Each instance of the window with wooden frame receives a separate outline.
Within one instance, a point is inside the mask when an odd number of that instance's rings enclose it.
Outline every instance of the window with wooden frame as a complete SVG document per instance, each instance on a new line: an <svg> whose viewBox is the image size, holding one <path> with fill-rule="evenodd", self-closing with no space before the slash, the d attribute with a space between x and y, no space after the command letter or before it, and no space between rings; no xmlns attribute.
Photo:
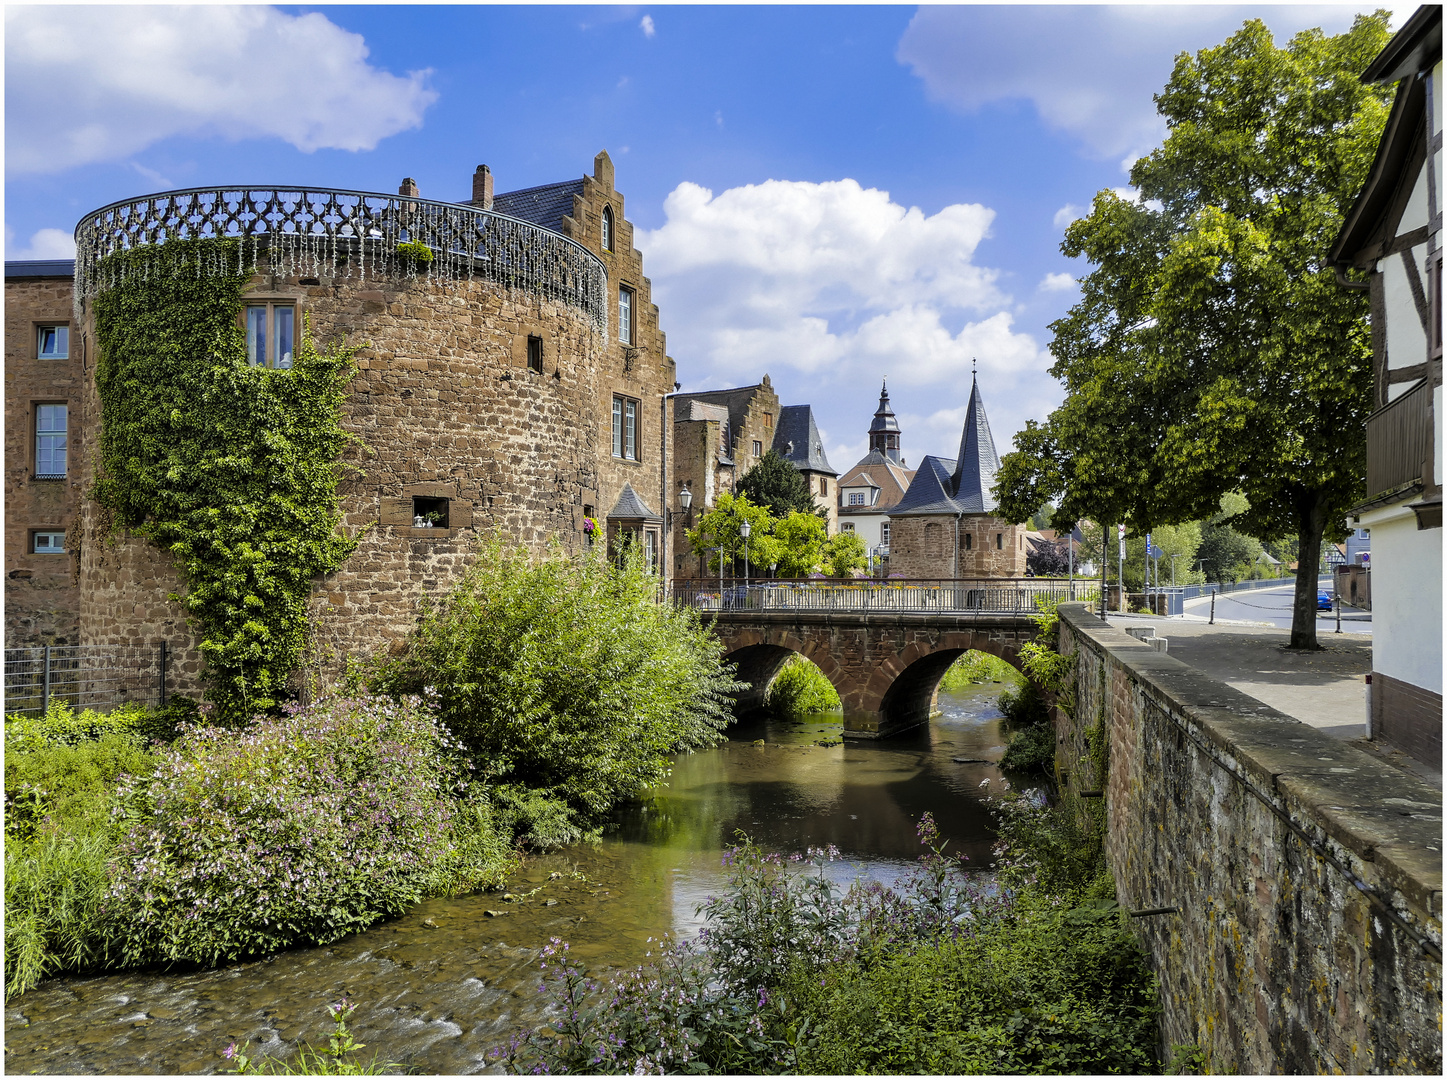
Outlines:
<svg viewBox="0 0 1447 1080"><path fill-rule="evenodd" d="M43 324L37 327L37 358L42 359L66 359L69 355L68 349L69 323L57 323L55 324Z"/></svg>
<svg viewBox="0 0 1447 1080"><path fill-rule="evenodd" d="M248 363L252 366L286 369L292 368L296 325L296 306L292 301L260 301L247 303L243 316L246 336Z"/></svg>
<svg viewBox="0 0 1447 1080"><path fill-rule="evenodd" d="M612 405L612 442L613 456L624 460L639 461L638 449L640 444L638 426L639 409L640 404L638 400L614 395Z"/></svg>

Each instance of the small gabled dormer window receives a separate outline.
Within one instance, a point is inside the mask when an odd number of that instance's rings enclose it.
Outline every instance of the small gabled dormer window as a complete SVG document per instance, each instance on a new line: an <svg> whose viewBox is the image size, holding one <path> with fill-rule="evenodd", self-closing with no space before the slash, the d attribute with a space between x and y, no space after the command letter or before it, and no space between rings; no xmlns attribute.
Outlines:
<svg viewBox="0 0 1447 1080"><path fill-rule="evenodd" d="M610 252L614 250L614 221L611 208L605 207L602 214L601 233L601 245L603 249Z"/></svg>

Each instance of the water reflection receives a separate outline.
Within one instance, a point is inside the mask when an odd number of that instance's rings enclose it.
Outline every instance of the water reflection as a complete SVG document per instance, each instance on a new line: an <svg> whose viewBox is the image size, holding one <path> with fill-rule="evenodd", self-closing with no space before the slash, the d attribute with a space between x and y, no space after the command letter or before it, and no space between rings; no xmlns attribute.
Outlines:
<svg viewBox="0 0 1447 1080"><path fill-rule="evenodd" d="M323 1004L345 994L361 1003L353 1025L368 1048L433 1073L471 1073L490 1069L485 1053L519 1024L537 1022L537 950L553 935L572 942L572 954L595 966L630 966L642 959L649 938L696 927L695 908L721 883L719 854L741 830L769 849L791 852L834 843L846 859L830 868L840 880L861 872L888 881L919 854L915 823L924 811L933 813L952 852L964 852L975 866L988 866L991 829L984 797L1002 781L997 767L968 759L997 759L1003 753L995 686L966 694L940 694L943 715L914 732L875 744L814 745L839 736L838 717L818 716L801 723L762 722L736 726L726 746L680 759L667 786L619 813L618 826L598 845L573 848L533 860L509 887L516 893L539 889L525 904L506 904L495 894L427 902L407 915L326 948L299 950L218 971L126 974L52 980L6 1005L6 1072L212 1073L226 1065L219 1052L232 1040L250 1039L254 1051L281 1055L301 1041L325 1042L328 1026Z"/></svg>

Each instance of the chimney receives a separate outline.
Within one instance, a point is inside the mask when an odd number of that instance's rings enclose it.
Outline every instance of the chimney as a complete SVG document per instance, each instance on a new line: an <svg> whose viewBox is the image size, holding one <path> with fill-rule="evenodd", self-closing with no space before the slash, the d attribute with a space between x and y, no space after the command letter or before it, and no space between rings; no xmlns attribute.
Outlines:
<svg viewBox="0 0 1447 1080"><path fill-rule="evenodd" d="M493 177L488 167L484 164L477 167L473 177L472 195L471 204L485 210L491 210L493 206Z"/></svg>
<svg viewBox="0 0 1447 1080"><path fill-rule="evenodd" d="M399 195L410 197L420 197L420 190L416 182L413 178L408 177L403 180L398 190Z"/></svg>

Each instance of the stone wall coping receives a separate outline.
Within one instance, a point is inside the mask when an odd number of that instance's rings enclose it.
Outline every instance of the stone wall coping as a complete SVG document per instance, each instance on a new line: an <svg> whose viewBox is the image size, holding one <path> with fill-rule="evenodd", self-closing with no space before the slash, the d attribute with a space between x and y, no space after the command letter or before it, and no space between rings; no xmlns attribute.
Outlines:
<svg viewBox="0 0 1447 1080"><path fill-rule="evenodd" d="M707 621L718 621L730 624L782 626L794 625L823 626L833 625L850 627L875 626L936 627L944 631L991 629L1034 629L1033 615L1024 613L988 612L978 614L917 612L894 612L764 611L730 610L721 612L698 608L701 616Z"/></svg>
<svg viewBox="0 0 1447 1080"><path fill-rule="evenodd" d="M1346 742L1331 737L1111 627L1078 603L1060 605L1059 615L1074 633L1089 640L1129 673L1142 690L1161 707L1189 720L1239 777L1275 799L1284 812L1376 868L1385 884L1439 923L1442 917L1443 793L1416 776L1397 769Z"/></svg>

